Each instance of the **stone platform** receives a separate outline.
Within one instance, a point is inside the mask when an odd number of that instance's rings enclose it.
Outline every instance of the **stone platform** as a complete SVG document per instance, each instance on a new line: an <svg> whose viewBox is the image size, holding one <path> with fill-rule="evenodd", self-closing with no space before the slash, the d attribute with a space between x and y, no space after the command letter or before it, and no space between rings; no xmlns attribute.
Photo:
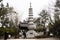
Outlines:
<svg viewBox="0 0 60 40"><path fill-rule="evenodd" d="M60 38L41 38L39 39L6 39L9 40L60 40ZM0 40L4 40L5 39L0 39Z"/></svg>

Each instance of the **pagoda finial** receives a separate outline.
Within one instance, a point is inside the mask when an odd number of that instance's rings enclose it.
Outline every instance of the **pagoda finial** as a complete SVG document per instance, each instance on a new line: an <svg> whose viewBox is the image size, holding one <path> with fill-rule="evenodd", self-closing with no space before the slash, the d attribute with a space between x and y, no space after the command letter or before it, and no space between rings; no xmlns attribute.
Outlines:
<svg viewBox="0 0 60 40"><path fill-rule="evenodd" d="M31 1L30 3L30 9L31 7Z"/></svg>
<svg viewBox="0 0 60 40"><path fill-rule="evenodd" d="M9 4L7 3L6 7L9 7Z"/></svg>

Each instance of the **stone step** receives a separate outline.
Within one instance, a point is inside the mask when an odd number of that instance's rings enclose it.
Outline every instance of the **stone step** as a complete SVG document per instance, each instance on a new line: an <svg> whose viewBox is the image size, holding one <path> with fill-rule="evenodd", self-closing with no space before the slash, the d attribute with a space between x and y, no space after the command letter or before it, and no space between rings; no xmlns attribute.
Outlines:
<svg viewBox="0 0 60 40"><path fill-rule="evenodd" d="M41 38L39 39L6 39L9 40L60 40L60 38ZM4 40L5 39L0 39L0 40Z"/></svg>

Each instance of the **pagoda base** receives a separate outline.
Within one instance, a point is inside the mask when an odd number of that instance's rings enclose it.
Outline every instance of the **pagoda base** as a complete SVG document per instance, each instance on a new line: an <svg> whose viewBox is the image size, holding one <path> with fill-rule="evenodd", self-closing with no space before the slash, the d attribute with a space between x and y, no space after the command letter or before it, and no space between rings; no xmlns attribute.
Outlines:
<svg viewBox="0 0 60 40"><path fill-rule="evenodd" d="M26 36L26 38L33 39L31 38L35 38L36 35L38 35L36 31L32 30L28 30L30 31L27 31Z"/></svg>

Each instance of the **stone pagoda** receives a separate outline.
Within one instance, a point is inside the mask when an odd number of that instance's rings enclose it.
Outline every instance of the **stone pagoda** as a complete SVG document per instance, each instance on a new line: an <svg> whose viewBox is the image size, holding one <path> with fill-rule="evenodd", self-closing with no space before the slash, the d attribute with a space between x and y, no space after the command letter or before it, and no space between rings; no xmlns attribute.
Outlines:
<svg viewBox="0 0 60 40"><path fill-rule="evenodd" d="M33 10L30 2L29 14L29 16L28 21L29 19L28 25L28 29L29 29L26 34L26 37L29 38L34 38L35 36L36 35L37 35L36 31L33 30L36 29L36 26L33 22Z"/></svg>
<svg viewBox="0 0 60 40"><path fill-rule="evenodd" d="M32 30L36 28L36 27L33 22L33 10L30 2L29 14L29 19L28 17L29 22L28 25L28 29Z"/></svg>

